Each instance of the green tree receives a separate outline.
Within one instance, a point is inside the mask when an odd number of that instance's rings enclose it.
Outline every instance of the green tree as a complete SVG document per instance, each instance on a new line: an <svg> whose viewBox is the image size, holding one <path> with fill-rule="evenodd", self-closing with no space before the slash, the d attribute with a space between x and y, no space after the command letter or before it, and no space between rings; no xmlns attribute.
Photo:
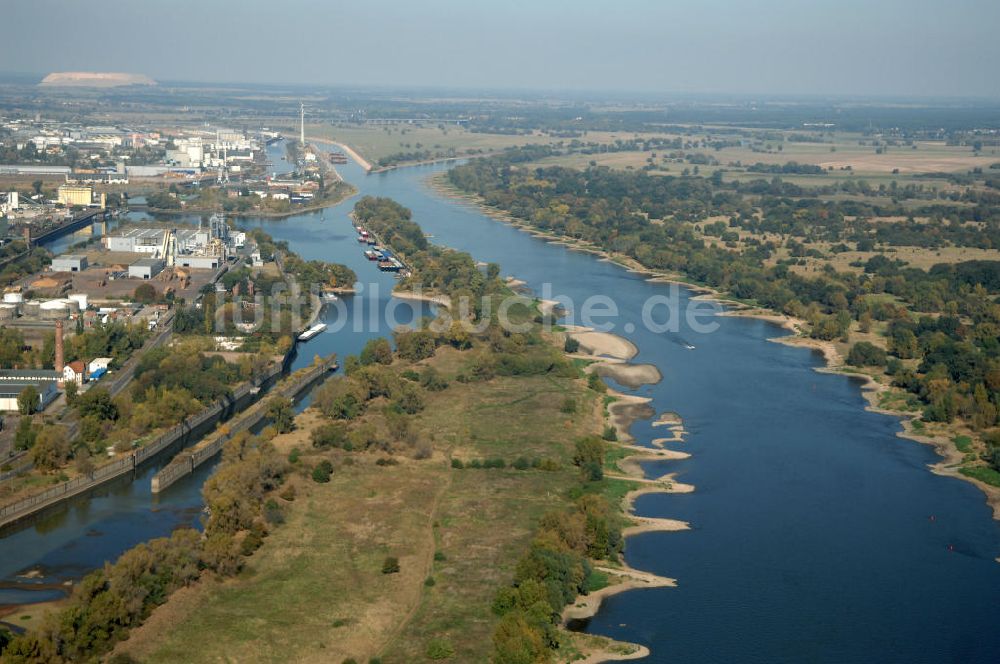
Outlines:
<svg viewBox="0 0 1000 664"><path fill-rule="evenodd" d="M30 455L35 468L44 471L49 471L57 469L65 465L69 457L70 447L65 431L62 427L47 425L38 432L35 443L31 448Z"/></svg>
<svg viewBox="0 0 1000 664"><path fill-rule="evenodd" d="M392 363L393 359L393 355L391 347L388 341L384 338L376 338L368 341L361 352L360 357L360 363L365 366L375 364L388 365Z"/></svg>
<svg viewBox="0 0 1000 664"><path fill-rule="evenodd" d="M529 625L521 611L513 611L503 616L495 629L493 637L494 650L493 659L494 664L533 664L549 661L551 657L544 640L544 633L540 630Z"/></svg>
<svg viewBox="0 0 1000 664"><path fill-rule="evenodd" d="M472 345L471 337L466 327L461 321L456 320L452 322L447 335L447 340L449 344L458 349L463 350L470 348Z"/></svg>
<svg viewBox="0 0 1000 664"><path fill-rule="evenodd" d="M898 357L902 359L908 359L916 357L919 351L918 341L912 330L904 328L899 328L894 330L890 339L890 350Z"/></svg>
<svg viewBox="0 0 1000 664"><path fill-rule="evenodd" d="M854 344L849 352L847 360L848 363L855 366L885 366L886 362L886 354L884 350L866 341L862 341Z"/></svg>
<svg viewBox="0 0 1000 664"><path fill-rule="evenodd" d="M314 447L323 449L333 447L343 447L344 443L348 440L348 430L347 425L341 422L334 422L316 427L311 433L311 441Z"/></svg>
<svg viewBox="0 0 1000 664"><path fill-rule="evenodd" d="M16 450L25 450L30 449L34 444L36 439L37 429L34 427L31 416L22 416L15 431L14 444Z"/></svg>
<svg viewBox="0 0 1000 664"><path fill-rule="evenodd" d="M332 464L327 460L323 460L312 470L312 479L318 483L329 483L333 470Z"/></svg>
<svg viewBox="0 0 1000 664"><path fill-rule="evenodd" d="M79 385L75 381L71 381L65 384L64 391L67 404L71 406L73 405L78 394Z"/></svg>
<svg viewBox="0 0 1000 664"><path fill-rule="evenodd" d="M147 304L154 302L157 298L157 292L154 286L148 283L142 283L135 288L133 295L133 299L137 302Z"/></svg>
<svg viewBox="0 0 1000 664"><path fill-rule="evenodd" d="M23 415L29 415L35 412L39 405L39 391L32 385L28 385L20 392L17 398L18 412Z"/></svg>
<svg viewBox="0 0 1000 664"><path fill-rule="evenodd" d="M295 430L295 415L292 401L288 398L278 396L271 399L267 408L267 416L274 426L278 433L287 433Z"/></svg>
<svg viewBox="0 0 1000 664"><path fill-rule="evenodd" d="M13 368L23 361L22 352L25 345L22 333L18 329L4 327L0 327L0 368L9 369Z"/></svg>
<svg viewBox="0 0 1000 664"><path fill-rule="evenodd" d="M95 387L75 397L75 406L81 418L92 417L102 421L111 420L117 420L119 416L119 411L107 389L102 387Z"/></svg>
<svg viewBox="0 0 1000 664"><path fill-rule="evenodd" d="M80 446L74 453L74 461L76 469L81 475L89 475L94 472L95 467L90 452L85 446Z"/></svg>
<svg viewBox="0 0 1000 664"><path fill-rule="evenodd" d="M589 464L596 464L599 466L603 466L607 447L605 442L599 438L592 436L577 440L574 450L573 461L575 465L583 467Z"/></svg>
<svg viewBox="0 0 1000 664"><path fill-rule="evenodd" d="M398 356L413 361L418 361L432 357L435 353L436 345L434 334L428 330L401 330L394 332Z"/></svg>

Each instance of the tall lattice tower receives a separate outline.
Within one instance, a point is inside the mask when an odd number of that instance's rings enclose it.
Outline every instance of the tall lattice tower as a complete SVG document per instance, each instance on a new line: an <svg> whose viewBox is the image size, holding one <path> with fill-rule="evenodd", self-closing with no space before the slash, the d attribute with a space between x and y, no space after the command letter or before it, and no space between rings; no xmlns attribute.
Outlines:
<svg viewBox="0 0 1000 664"><path fill-rule="evenodd" d="M300 103L300 143L303 149L305 145L304 122L304 103Z"/></svg>

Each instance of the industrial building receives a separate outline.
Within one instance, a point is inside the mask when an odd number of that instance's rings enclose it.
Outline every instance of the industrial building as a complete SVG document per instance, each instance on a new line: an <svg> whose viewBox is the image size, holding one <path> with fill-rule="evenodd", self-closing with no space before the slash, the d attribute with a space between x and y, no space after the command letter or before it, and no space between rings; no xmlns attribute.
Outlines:
<svg viewBox="0 0 1000 664"><path fill-rule="evenodd" d="M192 167L199 168L203 165L205 154L203 142L201 137L191 137L187 138L179 138L174 140L175 148L166 150L166 160L168 164L184 167Z"/></svg>
<svg viewBox="0 0 1000 664"><path fill-rule="evenodd" d="M86 269L88 265L88 260L85 255L73 254L64 254L53 258L51 265L52 272L80 272Z"/></svg>
<svg viewBox="0 0 1000 664"><path fill-rule="evenodd" d="M109 369L113 359L109 357L99 357L91 360L87 368L92 377L93 375L99 372L104 373Z"/></svg>
<svg viewBox="0 0 1000 664"><path fill-rule="evenodd" d="M37 408L38 412L44 410L58 395L55 381L24 382L0 380L0 411L19 411L17 399L24 389L30 386L35 388L38 393L39 401Z"/></svg>
<svg viewBox="0 0 1000 664"><path fill-rule="evenodd" d="M17 191L12 191L10 192L0 192L0 216L6 215L10 212L15 211L19 208L19 195Z"/></svg>
<svg viewBox="0 0 1000 664"><path fill-rule="evenodd" d="M7 175L67 175L71 173L71 168L67 166L49 165L0 164L0 174Z"/></svg>
<svg viewBox="0 0 1000 664"><path fill-rule="evenodd" d="M107 236L104 243L109 251L136 253L143 253L162 257L165 241L170 230L157 228L138 228L134 227L123 230L120 234ZM177 229L172 231L175 237L176 246L179 251L190 251L203 247L207 244L208 234L204 232L203 237L196 237L199 231L192 229Z"/></svg>
<svg viewBox="0 0 1000 664"><path fill-rule="evenodd" d="M83 184L92 183L108 185L109 184L128 184L128 176L126 172L86 171L74 171L71 175L67 176L68 181L78 184Z"/></svg>
<svg viewBox="0 0 1000 664"><path fill-rule="evenodd" d="M75 206L92 207L90 206L106 208L106 195L102 192L96 193L92 186L65 184L58 187L58 202L69 207Z"/></svg>
<svg viewBox="0 0 1000 664"><path fill-rule="evenodd" d="M48 381L55 382L61 379L62 372L49 369L24 369L20 370L0 370L0 386L16 383L24 384Z"/></svg>
<svg viewBox="0 0 1000 664"><path fill-rule="evenodd" d="M151 279L161 272L167 264L164 260L155 258L143 258L128 266L129 278Z"/></svg>
<svg viewBox="0 0 1000 664"><path fill-rule="evenodd" d="M221 266L223 258L219 256L206 255L182 254L175 257L175 265L179 267L199 269L216 269Z"/></svg>
<svg viewBox="0 0 1000 664"><path fill-rule="evenodd" d="M104 244L108 251L147 254L152 257L164 259L171 266L211 269L219 267L231 251L245 245L247 235L243 232L231 230L219 214L210 218L209 227L167 229L163 228L135 227L128 228L117 234L104 237Z"/></svg>
<svg viewBox="0 0 1000 664"><path fill-rule="evenodd" d="M39 401L37 407L40 412L58 396L57 383L62 378L61 371L46 369L37 369L33 370L0 370L0 411L18 411L17 397L28 387L33 387L38 391Z"/></svg>

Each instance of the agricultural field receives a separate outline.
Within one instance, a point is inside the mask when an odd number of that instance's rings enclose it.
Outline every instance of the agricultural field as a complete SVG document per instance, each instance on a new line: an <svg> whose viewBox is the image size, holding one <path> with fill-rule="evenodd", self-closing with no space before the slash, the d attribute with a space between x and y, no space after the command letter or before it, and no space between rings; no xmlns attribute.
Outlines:
<svg viewBox="0 0 1000 664"><path fill-rule="evenodd" d="M830 265L839 272L864 273L863 264L879 254L894 260L902 261L906 266L927 270L937 264L952 264L974 260L996 260L997 254L995 249L949 246L942 247L888 246L869 251L835 251L834 247L839 243L824 241L811 241L797 237L807 255L813 249L822 256L809 255L797 257L798 264L790 265L790 271L803 275L815 275L823 271L825 265ZM776 233L755 233L742 229L733 229L740 239L726 242L713 235L699 234L707 245L742 251L750 248L752 242L772 242L777 246L765 264L772 266L792 258L792 253L784 243L786 239ZM720 218L708 218L705 223L719 222Z"/></svg>
<svg viewBox="0 0 1000 664"><path fill-rule="evenodd" d="M1000 160L1000 149L990 148L978 153L967 146L951 146L942 141L916 141L913 146L882 147L881 154L870 143L871 139L858 134L841 134L825 135L820 143L745 140L745 145L715 149L700 143L720 136L709 131L704 134L617 134L602 132L588 132L580 141L606 143L619 139L680 139L687 145L681 151L684 155L701 154L711 159L709 164L692 164L689 159L670 156L672 149L640 150L588 154L577 152L549 157L536 161L538 165L559 165L574 168L584 168L593 163L615 169L630 170L649 169L652 174L680 175L686 171L706 176L723 169L725 179L746 181L774 177L769 173L745 171L746 167L757 163L779 166L791 162L824 168L824 174L781 174L782 180L803 186L814 186L862 178L876 188L881 185L916 183L944 190L951 184L943 178L925 177L929 173L965 173L977 168L985 170Z"/></svg>
<svg viewBox="0 0 1000 664"><path fill-rule="evenodd" d="M398 124L384 126L340 125L324 125L307 126L307 133L311 136L328 139L347 144L375 165L394 155L427 151L444 156L457 156L498 151L510 147L534 143L550 143L556 140L536 132L529 135L508 135L475 133L455 125L420 125Z"/></svg>

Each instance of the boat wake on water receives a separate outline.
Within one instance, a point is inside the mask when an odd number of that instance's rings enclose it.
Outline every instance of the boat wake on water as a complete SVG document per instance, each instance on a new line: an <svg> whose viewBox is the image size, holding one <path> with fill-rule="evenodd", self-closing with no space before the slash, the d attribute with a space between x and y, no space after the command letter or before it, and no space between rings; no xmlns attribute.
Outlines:
<svg viewBox="0 0 1000 664"><path fill-rule="evenodd" d="M697 347L685 339L678 336L672 335L665 335L667 339L674 343L679 345L689 350L693 350Z"/></svg>

